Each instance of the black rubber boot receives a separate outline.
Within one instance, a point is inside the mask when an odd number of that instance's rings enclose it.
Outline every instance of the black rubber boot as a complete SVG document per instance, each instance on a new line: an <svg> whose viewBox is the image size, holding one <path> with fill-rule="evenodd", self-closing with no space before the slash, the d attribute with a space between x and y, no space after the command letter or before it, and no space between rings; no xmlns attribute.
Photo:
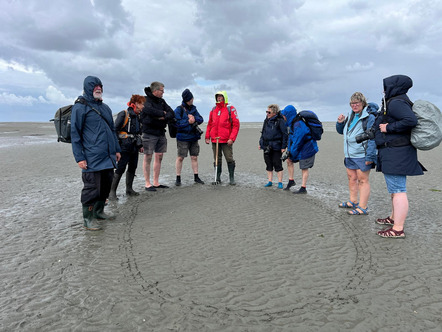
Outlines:
<svg viewBox="0 0 442 332"><path fill-rule="evenodd" d="M135 175L135 173L131 173L127 172L126 175L126 194L129 196L138 196L139 194L139 193L133 190L133 183Z"/></svg>
<svg viewBox="0 0 442 332"><path fill-rule="evenodd" d="M222 168L222 164L219 164L217 169L216 180L217 183L221 183L222 182L221 179ZM214 166L215 168L215 164L214 162Z"/></svg>
<svg viewBox="0 0 442 332"><path fill-rule="evenodd" d="M94 204L93 209L93 217L99 220L109 220L114 219L114 216L109 215L105 213L104 212L105 201L98 201Z"/></svg>
<svg viewBox="0 0 442 332"><path fill-rule="evenodd" d="M122 176L122 174L120 174L114 173L113 181L111 186L111 190L109 194L109 200L118 200L116 193L116 191L118 187L120 180Z"/></svg>
<svg viewBox="0 0 442 332"><path fill-rule="evenodd" d="M236 185L236 183L234 179L235 162L230 162L229 164L228 162L229 179L230 186L231 185Z"/></svg>
<svg viewBox="0 0 442 332"><path fill-rule="evenodd" d="M83 205L83 218L84 222L83 227L88 230L95 231L101 230L102 228L98 225L93 217L93 212L94 206L87 206Z"/></svg>
<svg viewBox="0 0 442 332"><path fill-rule="evenodd" d="M178 175L177 174L176 179L175 185L177 186L181 186L181 177L182 176Z"/></svg>

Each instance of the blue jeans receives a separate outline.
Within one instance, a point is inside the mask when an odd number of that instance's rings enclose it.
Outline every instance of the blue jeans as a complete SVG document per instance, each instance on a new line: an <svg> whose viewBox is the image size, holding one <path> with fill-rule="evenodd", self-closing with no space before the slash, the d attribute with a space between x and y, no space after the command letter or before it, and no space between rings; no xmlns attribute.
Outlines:
<svg viewBox="0 0 442 332"><path fill-rule="evenodd" d="M407 192L406 187L406 176L404 175L400 175L384 174L385 182L386 180L387 189L390 194L401 193L405 193Z"/></svg>

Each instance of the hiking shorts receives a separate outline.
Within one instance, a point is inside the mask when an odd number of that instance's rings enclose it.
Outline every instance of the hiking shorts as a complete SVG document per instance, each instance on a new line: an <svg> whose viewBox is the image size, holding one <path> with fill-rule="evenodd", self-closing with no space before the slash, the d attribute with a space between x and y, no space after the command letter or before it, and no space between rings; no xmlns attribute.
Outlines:
<svg viewBox="0 0 442 332"><path fill-rule="evenodd" d="M315 156L314 154L312 157L305 159L299 161L299 167L301 170L304 169L312 168L314 166Z"/></svg>
<svg viewBox="0 0 442 332"><path fill-rule="evenodd" d="M190 152L190 156L197 156L199 155L200 147L198 141L193 142L181 141L177 140L177 156L183 158L187 157L188 153L189 152Z"/></svg>
<svg viewBox="0 0 442 332"><path fill-rule="evenodd" d="M400 175L384 174L385 182L386 180L387 189L390 194L401 193L405 193L407 192L406 187L406 176L404 175Z"/></svg>
<svg viewBox="0 0 442 332"><path fill-rule="evenodd" d="M144 154L148 155L152 155L154 152L157 153L163 153L167 152L167 140L165 135L159 136L157 136L149 134L143 134L143 144Z"/></svg>
<svg viewBox="0 0 442 332"><path fill-rule="evenodd" d="M369 171L374 165L374 163L367 165L364 163L366 162L365 158L345 158L344 160L344 164L347 169L356 170L360 170L363 172Z"/></svg>

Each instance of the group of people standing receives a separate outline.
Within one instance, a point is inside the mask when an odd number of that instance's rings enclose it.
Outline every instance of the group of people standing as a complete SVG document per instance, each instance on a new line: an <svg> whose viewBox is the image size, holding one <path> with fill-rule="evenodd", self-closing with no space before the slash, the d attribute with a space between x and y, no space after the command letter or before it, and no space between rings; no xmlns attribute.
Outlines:
<svg viewBox="0 0 442 332"><path fill-rule="evenodd" d="M277 104L272 104L267 107L266 118L264 121L259 142L259 149L263 151L268 180L264 187L273 187L273 171L276 172L278 180L277 188L287 190L296 184L294 180L294 164L298 162L302 175L302 183L299 189L293 192L295 194L307 194L306 186L309 175L309 169L314 167L315 155L318 151L318 146L316 141L312 135L310 129L306 123L302 121L294 121L297 119L297 109L292 105L288 105L281 112ZM282 167L283 160L286 160L289 177L288 185L283 189L283 165ZM284 153L288 158L283 157Z"/></svg>
<svg viewBox="0 0 442 332"><path fill-rule="evenodd" d="M368 215L368 202L370 194L369 172L373 168L384 174L387 189L391 196L391 212L388 217L375 219L377 224L389 226L377 232L379 236L387 238L405 238L404 225L409 208L406 185L407 176L422 175L425 168L418 162L416 149L410 142L411 131L417 124L417 119L412 109L413 104L407 95L408 90L412 87L413 83L410 77L403 75L395 75L383 79L384 95L380 112L378 105L373 103L368 103L364 95L359 92L354 93L350 99L351 110L347 116L340 114L335 125L337 132L344 135L344 164L347 170L349 193L349 200L339 204L340 208L350 209L347 213L351 215Z"/></svg>
<svg viewBox="0 0 442 332"><path fill-rule="evenodd" d="M112 218L104 212L106 199L117 200L117 188L126 169L126 194L131 196L140 194L132 188L140 152L144 154L143 167L146 191L154 192L159 188L168 188L168 186L158 183L163 155L167 150L166 127L176 128L177 155L176 162L176 186L181 186L181 172L184 158L190 154L195 183L204 184L198 174L199 141L203 132L199 127L204 121L193 102L193 95L189 89L185 89L182 94L182 102L174 111L163 98L164 84L160 82L152 82L150 86L145 88L145 96L133 95L127 104L128 108L118 113L114 123L111 110L102 100L103 86L99 77L87 76L84 81L82 99L85 103L77 103L72 107L71 126L72 148L75 159L82 171L83 186L81 197L83 212L84 227L89 230L100 230L101 228L96 221ZM205 143L212 144L214 159L217 163L216 183L221 183L222 163L222 154L226 158L230 185L235 185L235 161L233 157L233 145L239 132L240 124L236 109L228 103L227 92L220 91L215 94L215 106L210 113L205 136ZM152 158L153 162L152 182L150 178Z"/></svg>
<svg viewBox="0 0 442 332"><path fill-rule="evenodd" d="M199 141L203 133L199 127L204 120L193 103L193 95L188 88L182 92L182 102L174 111L163 98L165 84L153 81L150 86L145 88L145 96L133 95L128 103L128 108L118 114L114 124L111 109L102 101L103 85L98 77L89 76L84 79L83 103L77 103L72 107L71 128L72 148L75 159L82 171L83 188L81 193L84 227L89 230L101 230L96 220L111 218L104 213L105 199L117 200L116 190L126 169L126 195L139 195L132 187L140 153L144 153L143 166L146 192L169 187L158 182L163 154L167 151L166 126L175 127L177 132L176 186L180 186L183 160L190 154L195 183L204 184L198 174ZM373 168L383 173L391 199L392 211L388 217L376 219L377 224L391 226L376 233L380 236L390 238L405 238L404 225L408 210L408 201L406 187L406 177L410 175L422 175L425 168L418 162L416 149L410 142L411 129L417 125L417 119L411 108L412 104L406 94L412 86L412 79L403 75L396 75L383 79L384 95L381 112L377 104L368 102L362 93L356 92L350 98L351 110L348 115L340 114L335 125L337 132L344 135L344 164L348 175L349 200L340 203L338 207L348 209L349 215L368 215L368 204L370 193L369 172ZM297 109L290 104L282 110L274 103L267 107L258 148L263 151L268 180L264 187L273 187L273 170L277 175L278 181L277 188L287 190L294 186L294 164L298 163L302 173L302 184L295 194L305 194L309 171L313 167L318 145L305 121L294 121L297 116ZM223 154L227 164L230 184L235 185L235 161L233 157L233 145L239 132L240 124L236 109L230 105L225 90L215 93L215 105L210 113L205 136L205 143L212 145L217 184L221 182ZM282 163L286 159L289 178L287 186L283 187L283 170ZM150 177L153 158L153 177L151 183Z"/></svg>

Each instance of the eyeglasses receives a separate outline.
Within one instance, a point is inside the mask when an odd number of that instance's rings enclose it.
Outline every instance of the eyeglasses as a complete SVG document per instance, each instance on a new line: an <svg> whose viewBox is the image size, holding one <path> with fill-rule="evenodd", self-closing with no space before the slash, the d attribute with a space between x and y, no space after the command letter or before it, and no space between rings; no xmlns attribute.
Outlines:
<svg viewBox="0 0 442 332"><path fill-rule="evenodd" d="M160 92L164 93L164 89L159 89Z"/></svg>
<svg viewBox="0 0 442 332"><path fill-rule="evenodd" d="M271 114L273 112L267 111L266 112L267 114Z"/></svg>

